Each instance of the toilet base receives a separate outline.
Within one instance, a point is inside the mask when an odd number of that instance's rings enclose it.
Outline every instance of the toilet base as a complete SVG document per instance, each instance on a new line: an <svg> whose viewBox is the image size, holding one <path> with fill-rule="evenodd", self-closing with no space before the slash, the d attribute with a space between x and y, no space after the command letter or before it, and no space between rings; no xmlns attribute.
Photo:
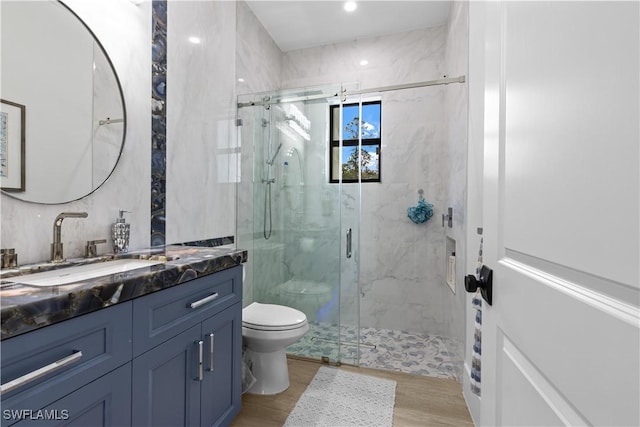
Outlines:
<svg viewBox="0 0 640 427"><path fill-rule="evenodd" d="M247 349L246 355L250 364L252 373L256 380L252 387L246 392L250 394L267 395L272 395L280 393L288 389L290 385L287 361L285 349L278 350L273 352L259 352Z"/></svg>

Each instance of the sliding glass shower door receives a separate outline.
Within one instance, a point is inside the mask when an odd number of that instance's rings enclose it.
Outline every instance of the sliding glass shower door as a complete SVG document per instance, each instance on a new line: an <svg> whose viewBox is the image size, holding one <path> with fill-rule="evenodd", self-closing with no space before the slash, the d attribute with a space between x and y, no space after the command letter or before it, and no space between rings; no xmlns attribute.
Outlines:
<svg viewBox="0 0 640 427"><path fill-rule="evenodd" d="M238 218L238 247L247 247L250 252L245 288L252 291L252 301L290 306L304 312L310 324L310 332L287 350L290 354L337 363L357 364L359 355L358 259L359 249L360 183L331 182L331 145L330 113L334 104L342 111L339 84L317 87L238 96L242 172L239 195Z"/></svg>

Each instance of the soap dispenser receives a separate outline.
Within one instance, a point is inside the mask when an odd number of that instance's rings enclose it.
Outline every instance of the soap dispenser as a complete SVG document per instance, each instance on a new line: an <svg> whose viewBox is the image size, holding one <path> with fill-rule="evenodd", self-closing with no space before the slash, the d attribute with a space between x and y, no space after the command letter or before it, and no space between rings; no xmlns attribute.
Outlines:
<svg viewBox="0 0 640 427"><path fill-rule="evenodd" d="M112 224L112 231L113 247L114 253L123 253L128 251L129 242L130 234L130 224L125 222L124 213L130 213L129 211L121 210L119 212L119 216L116 220L116 222Z"/></svg>

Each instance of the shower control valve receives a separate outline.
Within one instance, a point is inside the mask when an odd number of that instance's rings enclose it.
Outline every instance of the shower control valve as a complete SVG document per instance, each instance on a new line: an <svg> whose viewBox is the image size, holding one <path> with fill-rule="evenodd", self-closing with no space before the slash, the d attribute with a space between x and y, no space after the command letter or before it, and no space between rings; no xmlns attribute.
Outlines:
<svg viewBox="0 0 640 427"><path fill-rule="evenodd" d="M442 225L444 228L446 222L449 228L453 228L453 209L452 207L448 207L448 213L446 214L442 214Z"/></svg>

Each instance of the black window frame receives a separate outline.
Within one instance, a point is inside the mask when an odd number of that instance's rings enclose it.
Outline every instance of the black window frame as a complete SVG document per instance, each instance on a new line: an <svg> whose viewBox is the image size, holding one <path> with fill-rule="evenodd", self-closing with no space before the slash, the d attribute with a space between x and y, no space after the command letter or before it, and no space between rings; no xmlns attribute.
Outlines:
<svg viewBox="0 0 640 427"><path fill-rule="evenodd" d="M379 105L380 113L380 138L371 138L361 139L361 146L377 146L378 164L378 177L365 179L360 175L359 179L333 179L334 155L333 156L334 148L340 148L340 139L333 140L334 118L334 109L337 108L351 106L357 106L361 103L347 103L330 105L329 116L329 183L336 183L381 182L382 168L381 144L382 128L382 100L369 101L362 102L362 106L375 104ZM359 139L343 140L342 143L343 147L354 146L359 146ZM340 129L338 137L343 134L343 129ZM342 164L338 162L338 167L342 168Z"/></svg>

